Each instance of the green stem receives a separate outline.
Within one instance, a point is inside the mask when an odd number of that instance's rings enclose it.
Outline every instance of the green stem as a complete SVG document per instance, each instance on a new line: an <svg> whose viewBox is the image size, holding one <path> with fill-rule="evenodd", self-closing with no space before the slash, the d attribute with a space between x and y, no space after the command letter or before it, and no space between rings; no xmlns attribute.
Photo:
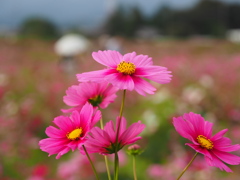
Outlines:
<svg viewBox="0 0 240 180"><path fill-rule="evenodd" d="M116 141L117 143L118 141L118 140L120 128L122 118L123 110L125 102L126 90L123 91L123 96L120 110L119 119L117 126ZM119 148L114 149L116 150L117 153L117 149Z"/></svg>
<svg viewBox="0 0 240 180"><path fill-rule="evenodd" d="M114 164L115 168L114 169L115 173L114 174L114 180L118 180L118 176L119 166L119 161L118 152L115 152L115 157Z"/></svg>
<svg viewBox="0 0 240 180"><path fill-rule="evenodd" d="M103 128L103 121L101 117L100 122L100 126L102 130Z"/></svg>
<svg viewBox="0 0 240 180"><path fill-rule="evenodd" d="M108 176L108 180L111 180L111 176L109 168L107 156L104 156L105 163ZM102 130L103 128L103 121L101 117L100 122L100 126Z"/></svg>
<svg viewBox="0 0 240 180"><path fill-rule="evenodd" d="M137 180L136 165L136 158L134 154L133 157L133 170L134 180Z"/></svg>
<svg viewBox="0 0 240 180"><path fill-rule="evenodd" d="M182 176L192 163L198 154L198 152L196 152L196 153L188 164L184 169L177 179L178 180L182 177Z"/></svg>
<svg viewBox="0 0 240 180"><path fill-rule="evenodd" d="M124 107L126 94L126 90L123 91L123 96L120 110L119 119L117 126L116 138L115 149L115 154L114 173L115 171L114 176L114 180L118 180L119 163L118 152L118 141L120 128L122 117Z"/></svg>
<svg viewBox="0 0 240 180"><path fill-rule="evenodd" d="M106 167L108 176L108 180L111 180L111 176L109 168L107 156L104 156Z"/></svg>
<svg viewBox="0 0 240 180"><path fill-rule="evenodd" d="M123 113L123 109L124 107L126 94L126 90L124 90L123 93L123 95L121 107L119 117L121 118Z"/></svg>
<svg viewBox="0 0 240 180"><path fill-rule="evenodd" d="M84 145L82 145L83 148L87 156L93 170L96 178L98 180L100 180L96 170L90 157Z"/></svg>

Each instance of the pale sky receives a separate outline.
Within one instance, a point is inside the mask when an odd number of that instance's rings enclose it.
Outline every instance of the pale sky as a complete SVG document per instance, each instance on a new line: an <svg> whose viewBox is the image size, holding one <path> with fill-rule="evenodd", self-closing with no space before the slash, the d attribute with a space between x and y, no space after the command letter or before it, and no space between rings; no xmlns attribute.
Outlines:
<svg viewBox="0 0 240 180"><path fill-rule="evenodd" d="M154 13L160 6L164 5L168 5L174 8L184 8L192 6L200 0L0 0L0 28L8 28L17 27L25 18L36 16L40 17L44 17L50 20L61 27L68 26L73 26L79 24L82 26L98 25L102 23L111 12L121 4L125 7L137 6L141 8L144 14L148 15ZM239 2L240 0L221 0L224 1L234 1Z"/></svg>

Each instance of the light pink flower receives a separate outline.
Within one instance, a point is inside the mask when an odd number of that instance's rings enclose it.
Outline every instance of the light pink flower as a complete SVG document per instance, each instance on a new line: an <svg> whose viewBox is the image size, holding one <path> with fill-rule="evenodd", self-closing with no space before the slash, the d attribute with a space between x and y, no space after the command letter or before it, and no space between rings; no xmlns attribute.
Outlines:
<svg viewBox="0 0 240 180"><path fill-rule="evenodd" d="M70 158L66 161L59 163L57 171L58 176L62 179L68 179L66 180L73 179L78 179L81 175L81 178L85 178L84 179L92 175L92 172L90 164L88 160L87 156L83 156L78 152L74 153L73 153ZM93 160L93 157L90 158Z"/></svg>
<svg viewBox="0 0 240 180"><path fill-rule="evenodd" d="M76 110L80 111L83 105L87 102L91 103L94 107L106 108L110 103L114 102L115 98L117 97L116 93L118 89L107 85L109 84L105 82L101 83L85 82L87 83L81 83L78 85L74 85L68 88L66 92L66 96L63 97L63 101L68 105L74 107L66 110L62 109L63 112L71 112L75 110Z"/></svg>
<svg viewBox="0 0 240 180"><path fill-rule="evenodd" d="M86 103L83 107L80 112L76 111L73 112L70 116L70 117L63 116L59 116L55 118L53 122L61 129L58 129L52 126L49 126L46 130L46 134L50 137L45 139L44 139L39 142L40 148L41 150L49 153L49 156L55 154L57 154L56 159L58 159L64 154L71 150L73 151L83 145L86 140L86 136L87 134L95 124L95 123L99 121L101 117L101 113L98 109L94 114L93 106L88 103Z"/></svg>
<svg viewBox="0 0 240 180"><path fill-rule="evenodd" d="M117 125L115 129L114 126L113 121L109 121L105 126L103 130L97 127L94 127L86 138L88 139L85 144L86 148L89 153L99 153L105 155L114 153L117 147L117 152L121 149L126 145L131 144L142 138L138 136L144 129L145 127L146 126L139 121L137 123L133 123L129 128L126 128L126 119L122 116L120 127L118 139L118 142L116 142L116 139ZM117 120L117 124L119 124L119 122L120 118L118 116Z"/></svg>
<svg viewBox="0 0 240 180"><path fill-rule="evenodd" d="M228 131L225 129L212 136L212 129L213 123L203 120L205 119L198 114L191 113L185 114L181 117L173 118L173 124L176 130L179 134L185 138L189 139L194 144L185 143L196 151L204 155L206 161L208 165L217 167L228 172L233 172L230 168L223 163L224 162L228 164L235 165L240 164L240 157L232 154L228 153L229 152L235 151L240 149L240 145L236 144L237 145L231 145L231 139L222 136Z"/></svg>
<svg viewBox="0 0 240 180"><path fill-rule="evenodd" d="M119 150L121 151L118 151L119 165L122 166L126 165L128 161L128 157L125 152L124 150ZM115 154L110 154L109 157L109 158L113 163L115 160Z"/></svg>
<svg viewBox="0 0 240 180"><path fill-rule="evenodd" d="M42 165L38 164L40 165L36 165L33 170L32 174L33 176L44 177L48 174L49 168L47 165Z"/></svg>
<svg viewBox="0 0 240 180"><path fill-rule="evenodd" d="M172 169L167 167L163 165L157 164L152 164L146 169L148 170L146 170L149 177L151 177L151 179L161 179L172 180L174 179L171 171Z"/></svg>
<svg viewBox="0 0 240 180"><path fill-rule="evenodd" d="M27 180L46 180L46 178L44 177L34 176L29 177Z"/></svg>
<svg viewBox="0 0 240 180"><path fill-rule="evenodd" d="M155 88L148 82L144 78L154 81L161 84L169 83L171 79L170 71L167 71L167 67L158 66L154 66L151 58L146 55L138 55L134 52L123 55L116 51L108 50L106 51L100 51L92 53L93 58L99 63L107 67L106 69L78 74L77 75L78 80L81 82L91 81L96 82L101 82L105 81L110 83L114 86L120 89L124 89L132 91L132 90L136 90L139 94L144 95L146 93L150 94L154 94Z"/></svg>

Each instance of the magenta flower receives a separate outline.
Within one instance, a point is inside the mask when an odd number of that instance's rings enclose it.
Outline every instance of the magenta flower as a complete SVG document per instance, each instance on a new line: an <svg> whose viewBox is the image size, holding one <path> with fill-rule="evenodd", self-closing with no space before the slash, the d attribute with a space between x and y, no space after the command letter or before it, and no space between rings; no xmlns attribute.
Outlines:
<svg viewBox="0 0 240 180"><path fill-rule="evenodd" d="M145 126L145 125L140 122L134 123L128 128L126 128L126 119L122 116L119 133L118 142L116 142L116 137L117 125L115 130L114 126L113 121L109 121L105 126L103 130L97 127L94 127L91 131L87 137L88 140L86 141L85 146L89 154L90 153L99 153L105 155L115 153L116 147L118 152L121 149L126 145L131 144L142 138L138 135L144 130ZM117 120L117 124L119 124L119 122L120 118L118 116Z"/></svg>
<svg viewBox="0 0 240 180"><path fill-rule="evenodd" d="M167 68L160 66L154 66L151 58L146 55L138 55L134 52L123 55L116 51L106 50L108 51L100 51L92 53L93 58L99 63L107 67L106 69L78 74L77 75L78 80L81 82L91 81L96 82L101 82L105 81L110 83L114 86L120 89L124 89L132 91L132 90L136 90L139 94L144 95L146 93L150 94L154 94L155 88L148 82L144 78L154 81L161 84L169 83L171 79L170 71L167 71Z"/></svg>
<svg viewBox="0 0 240 180"><path fill-rule="evenodd" d="M55 118L53 122L60 128L58 129L52 126L49 126L45 131L49 138L44 139L39 142L40 149L50 154L49 155L57 154L56 159L58 159L64 154L71 150L73 151L81 146L85 143L87 134L96 123L100 120L101 116L101 112L98 110L94 112L93 107L93 106L88 103L86 103L83 107L80 112L78 111L74 111L70 116L70 117L63 116L59 116Z"/></svg>
<svg viewBox="0 0 240 180"><path fill-rule="evenodd" d="M228 131L225 129L212 136L212 129L213 123L203 120L205 119L198 114L190 113L186 114L182 117L173 118L173 124L176 130L179 134L185 138L189 139L193 144L189 143L185 143L196 151L204 155L206 161L209 166L214 166L226 171L227 172L233 172L230 168L223 163L224 162L231 165L236 165L240 164L240 157L229 153L230 152L235 151L240 149L240 145L236 144L237 145L231 145L231 139L222 136Z"/></svg>
<svg viewBox="0 0 240 180"><path fill-rule="evenodd" d="M85 82L87 83L81 83L78 85L74 85L68 88L66 92L66 96L63 97L63 101L69 106L73 106L73 108L67 109L62 109L63 112L71 112L75 110L76 110L80 111L83 105L88 101L91 105L95 107L106 108L110 103L114 102L115 98L117 97L116 93L118 89L107 85L109 84L105 82L101 83Z"/></svg>

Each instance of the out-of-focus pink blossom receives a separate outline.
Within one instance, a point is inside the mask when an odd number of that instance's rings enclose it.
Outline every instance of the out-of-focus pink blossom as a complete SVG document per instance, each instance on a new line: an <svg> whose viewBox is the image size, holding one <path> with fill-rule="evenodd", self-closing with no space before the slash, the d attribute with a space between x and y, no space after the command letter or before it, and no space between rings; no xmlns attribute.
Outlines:
<svg viewBox="0 0 240 180"><path fill-rule="evenodd" d="M232 128L230 132L232 137L237 140L239 139L240 135L240 127L238 126L236 126Z"/></svg>
<svg viewBox="0 0 240 180"><path fill-rule="evenodd" d="M86 156L81 155L79 152L75 152L68 161L63 162L58 165L58 169L57 172L58 176L64 179L71 179L76 180L74 179L79 179L79 177L85 178L92 175L92 170L89 162ZM93 160L92 156L91 159L92 160Z"/></svg>
<svg viewBox="0 0 240 180"><path fill-rule="evenodd" d="M46 178L37 176L31 176L26 180L46 180Z"/></svg>
<svg viewBox="0 0 240 180"><path fill-rule="evenodd" d="M205 92L200 88L190 87L186 87L183 92L182 97L185 101L189 103L194 105L195 104L199 104L205 96Z"/></svg>
<svg viewBox="0 0 240 180"><path fill-rule="evenodd" d="M232 120L240 122L240 110L236 109L232 109L229 113L229 115Z"/></svg>
<svg viewBox="0 0 240 180"><path fill-rule="evenodd" d="M45 177L48 173L49 169L47 168L50 168L46 165L36 165L33 169L32 176L39 177Z"/></svg>
<svg viewBox="0 0 240 180"><path fill-rule="evenodd" d="M174 179L172 175L170 170L164 166L159 164L154 164L150 165L147 169L147 173L150 178L155 179L163 179L172 180Z"/></svg>
<svg viewBox="0 0 240 180"><path fill-rule="evenodd" d="M149 166L147 170L148 175L152 178L158 178L162 177L165 173L165 169L160 165L156 164L153 164Z"/></svg>
<svg viewBox="0 0 240 180"><path fill-rule="evenodd" d="M122 150L121 149L118 153L119 158L119 162L120 166L122 166L126 165L126 164L128 161L128 159L125 152ZM114 161L115 155L113 154L108 155L110 156L110 160Z"/></svg>

